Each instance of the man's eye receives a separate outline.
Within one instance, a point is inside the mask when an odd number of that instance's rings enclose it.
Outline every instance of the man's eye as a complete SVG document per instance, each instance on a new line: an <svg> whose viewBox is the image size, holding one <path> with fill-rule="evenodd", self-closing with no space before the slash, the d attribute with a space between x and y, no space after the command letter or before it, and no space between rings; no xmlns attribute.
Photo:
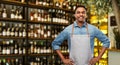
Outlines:
<svg viewBox="0 0 120 65"><path fill-rule="evenodd" d="M82 14L85 14L85 12L82 12Z"/></svg>
<svg viewBox="0 0 120 65"><path fill-rule="evenodd" d="M84 14L85 14L85 12L77 12L77 14L81 14L79 13Z"/></svg>
<svg viewBox="0 0 120 65"><path fill-rule="evenodd" d="M80 12L77 12L78 15Z"/></svg>

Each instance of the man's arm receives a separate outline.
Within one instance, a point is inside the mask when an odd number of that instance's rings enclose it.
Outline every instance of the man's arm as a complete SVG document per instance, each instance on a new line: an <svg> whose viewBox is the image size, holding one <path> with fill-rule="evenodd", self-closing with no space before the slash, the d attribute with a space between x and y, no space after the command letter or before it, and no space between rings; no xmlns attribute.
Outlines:
<svg viewBox="0 0 120 65"><path fill-rule="evenodd" d="M102 47L102 48L97 58L98 58L98 60L101 58L107 49L106 47Z"/></svg>
<svg viewBox="0 0 120 65"><path fill-rule="evenodd" d="M73 65L73 61L70 59L66 59L63 54L62 54L60 50L55 50L56 52L59 56L64 64L71 65Z"/></svg>
<svg viewBox="0 0 120 65"><path fill-rule="evenodd" d="M100 59L103 55L107 49L108 47L109 49L110 42L107 36L101 32L98 28L93 29L96 31L94 31L95 33L95 38L96 36L99 40L100 41L104 44L103 45L100 52L99 53L98 57L93 58L90 60L90 64L93 65L100 60Z"/></svg>
<svg viewBox="0 0 120 65"><path fill-rule="evenodd" d="M107 49L106 47L102 47L102 48L98 56L99 57L92 58L89 63L91 64L89 65L93 65L100 60L100 59L103 55Z"/></svg>
<svg viewBox="0 0 120 65"><path fill-rule="evenodd" d="M55 50L57 54L58 54L61 59L61 60L65 60L65 59L63 55L60 50Z"/></svg>

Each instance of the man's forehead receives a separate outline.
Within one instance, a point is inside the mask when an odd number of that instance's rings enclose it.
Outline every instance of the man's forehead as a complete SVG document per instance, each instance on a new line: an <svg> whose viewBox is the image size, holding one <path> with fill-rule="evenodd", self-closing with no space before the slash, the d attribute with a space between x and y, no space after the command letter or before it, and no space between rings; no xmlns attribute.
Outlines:
<svg viewBox="0 0 120 65"><path fill-rule="evenodd" d="M81 7L79 7L75 10L78 11L86 11L85 8Z"/></svg>

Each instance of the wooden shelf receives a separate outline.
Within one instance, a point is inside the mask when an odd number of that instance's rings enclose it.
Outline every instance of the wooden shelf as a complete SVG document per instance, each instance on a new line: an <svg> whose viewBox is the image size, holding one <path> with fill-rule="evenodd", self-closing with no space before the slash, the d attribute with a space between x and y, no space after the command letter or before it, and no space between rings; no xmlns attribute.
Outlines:
<svg viewBox="0 0 120 65"><path fill-rule="evenodd" d="M48 25L49 24L50 26L51 22L42 21L44 22L40 21L30 21L27 23L36 24L47 24Z"/></svg>
<svg viewBox="0 0 120 65"><path fill-rule="evenodd" d="M0 36L0 39L25 39L25 37L10 37L4 36Z"/></svg>
<svg viewBox="0 0 120 65"><path fill-rule="evenodd" d="M34 38L28 37L28 40L54 40L51 38Z"/></svg>
<svg viewBox="0 0 120 65"><path fill-rule="evenodd" d="M48 56L52 54L53 53L44 53L40 54L28 54L28 56Z"/></svg>
<svg viewBox="0 0 120 65"><path fill-rule="evenodd" d="M38 5L31 3L30 4L29 2L28 7L33 8L38 8L47 9L51 9L62 10L68 12L72 12L74 11L62 8L52 6L48 6Z"/></svg>
<svg viewBox="0 0 120 65"><path fill-rule="evenodd" d="M18 1L6 0L0 0L0 3L12 5L23 6L27 6L27 3L24 2L24 3Z"/></svg>
<svg viewBox="0 0 120 65"><path fill-rule="evenodd" d="M52 22L53 25L59 25L68 26L69 24L62 23L58 23Z"/></svg>
<svg viewBox="0 0 120 65"><path fill-rule="evenodd" d="M62 23L50 22L42 21L44 22L40 21L30 21L27 23L36 24L41 24L54 25L59 25L64 26L68 26L70 24Z"/></svg>
<svg viewBox="0 0 120 65"><path fill-rule="evenodd" d="M0 57L20 57L26 55L24 54L3 54L5 55L0 55Z"/></svg>
<svg viewBox="0 0 120 65"><path fill-rule="evenodd" d="M64 55L69 55L69 53L61 53ZM59 55L57 53L53 53L53 55Z"/></svg>
<svg viewBox="0 0 120 65"><path fill-rule="evenodd" d="M27 21L24 19L17 19L5 18L0 18L0 21L5 21L14 22L18 23L16 22L21 22L25 23Z"/></svg>

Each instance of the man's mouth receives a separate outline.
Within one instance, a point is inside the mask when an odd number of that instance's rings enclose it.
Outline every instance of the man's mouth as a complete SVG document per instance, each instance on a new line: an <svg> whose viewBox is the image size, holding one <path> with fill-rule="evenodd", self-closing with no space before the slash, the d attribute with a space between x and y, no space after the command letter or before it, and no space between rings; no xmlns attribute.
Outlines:
<svg viewBox="0 0 120 65"><path fill-rule="evenodd" d="M80 16L82 17L78 17L78 18L83 19L85 17Z"/></svg>

